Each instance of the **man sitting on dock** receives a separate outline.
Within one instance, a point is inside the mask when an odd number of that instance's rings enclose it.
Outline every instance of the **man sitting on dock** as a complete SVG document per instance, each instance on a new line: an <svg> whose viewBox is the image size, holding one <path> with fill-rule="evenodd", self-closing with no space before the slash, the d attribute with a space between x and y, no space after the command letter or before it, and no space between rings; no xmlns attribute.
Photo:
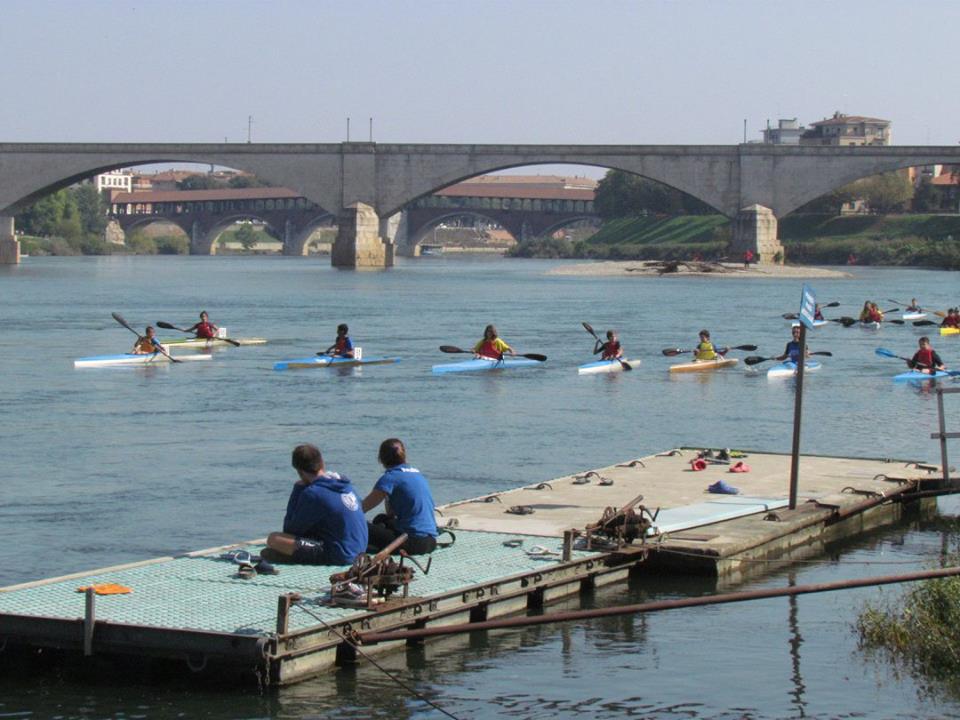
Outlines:
<svg viewBox="0 0 960 720"><path fill-rule="evenodd" d="M368 540L367 526L361 503L348 478L326 470L320 450L310 443L296 446L292 454L292 465L299 477L291 492L281 533L271 533L267 540L268 549L260 554L269 561L319 565L350 565L359 554L366 551Z"/></svg>

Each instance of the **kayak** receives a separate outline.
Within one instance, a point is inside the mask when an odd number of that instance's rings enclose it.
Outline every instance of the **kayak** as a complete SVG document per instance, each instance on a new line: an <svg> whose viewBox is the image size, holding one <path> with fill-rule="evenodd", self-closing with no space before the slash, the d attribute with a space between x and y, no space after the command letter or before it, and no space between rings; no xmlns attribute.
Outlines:
<svg viewBox="0 0 960 720"><path fill-rule="evenodd" d="M501 360L496 360L481 358L468 360L460 362L434 365L431 370L435 374L440 374L464 372L490 371L543 366L542 361L519 357L515 358L508 357Z"/></svg>
<svg viewBox="0 0 960 720"><path fill-rule="evenodd" d="M234 344L219 338L204 339L202 338L175 338L173 339L165 339L160 341L162 345L167 346L171 349L195 349L204 350L214 347L228 347ZM237 343L242 346L267 344L267 340L264 338L250 337L252 338L231 338Z"/></svg>
<svg viewBox="0 0 960 720"><path fill-rule="evenodd" d="M772 378L795 377L797 370L797 364L792 361L786 361L770 367L767 372L767 377ZM805 372L815 371L821 369L821 362L813 360L807 360L805 364Z"/></svg>
<svg viewBox="0 0 960 720"><path fill-rule="evenodd" d="M74 367L93 367L126 366L169 364L171 360L161 353L153 353L151 354L121 354L94 356L81 358L74 360ZM209 354L199 354L195 355L189 355L176 359L181 362L186 361L209 360L213 357Z"/></svg>
<svg viewBox="0 0 960 720"><path fill-rule="evenodd" d="M871 330L879 330L882 323L878 322L860 321L859 325L862 329Z"/></svg>
<svg viewBox="0 0 960 720"><path fill-rule="evenodd" d="M904 311L901 316L904 321L912 321L919 320L923 319L927 317L927 313L920 311Z"/></svg>
<svg viewBox="0 0 960 720"><path fill-rule="evenodd" d="M940 335L944 336L953 335L960 335L960 328L946 327L942 327L938 330L940 330Z"/></svg>
<svg viewBox="0 0 960 720"><path fill-rule="evenodd" d="M274 364L273 369L279 371L292 369L329 368L327 367L346 368L357 367L367 365L378 365L395 363L400 361L400 357L364 358L330 357L314 356L306 358L279 361Z"/></svg>
<svg viewBox="0 0 960 720"><path fill-rule="evenodd" d="M718 358L713 360L693 361L670 366L669 371L675 373L713 371L726 367L730 367L738 364L738 359L734 358Z"/></svg>
<svg viewBox="0 0 960 720"><path fill-rule="evenodd" d="M616 359L595 361L590 363L583 364L578 367L578 374L587 374L616 373L625 371L624 363L631 369L635 369L641 364L641 360L629 360L626 358L622 358L622 362Z"/></svg>
<svg viewBox="0 0 960 720"><path fill-rule="evenodd" d="M812 323L814 328L820 327L829 324L830 320L813 320ZM800 327L800 323L797 321L792 322L792 327Z"/></svg>
<svg viewBox="0 0 960 720"><path fill-rule="evenodd" d="M910 370L910 371L899 374L892 378L894 382L917 382L942 378L949 377L950 373L943 371L937 371L933 374L923 373L916 370Z"/></svg>

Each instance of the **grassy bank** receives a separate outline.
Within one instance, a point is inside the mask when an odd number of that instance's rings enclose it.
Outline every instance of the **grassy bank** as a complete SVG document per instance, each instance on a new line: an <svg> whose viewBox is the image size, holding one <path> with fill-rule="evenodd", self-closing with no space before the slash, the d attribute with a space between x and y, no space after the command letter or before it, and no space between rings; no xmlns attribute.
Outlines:
<svg viewBox="0 0 960 720"><path fill-rule="evenodd" d="M827 216L823 215L794 215L780 220L779 231L788 262L800 264L844 264L852 254L858 264L926 266L960 269L960 215ZM627 260L690 259L697 254L706 259L726 255L731 233L731 221L720 215L622 218L606 222L598 232L588 239L574 244L554 239L538 239L521 243L511 254L528 257L559 257Z"/></svg>

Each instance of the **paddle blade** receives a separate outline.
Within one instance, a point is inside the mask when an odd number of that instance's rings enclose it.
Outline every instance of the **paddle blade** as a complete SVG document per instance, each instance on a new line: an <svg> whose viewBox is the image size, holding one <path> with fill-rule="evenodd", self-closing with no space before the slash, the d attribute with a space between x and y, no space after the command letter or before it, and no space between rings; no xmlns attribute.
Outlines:
<svg viewBox="0 0 960 720"><path fill-rule="evenodd" d="M618 360L623 370L623 371L628 372L633 370L633 367L627 362L623 360L618 358Z"/></svg>
<svg viewBox="0 0 960 720"><path fill-rule="evenodd" d="M823 308L830 308L839 307L840 303L836 301L820 306Z"/></svg>
<svg viewBox="0 0 960 720"><path fill-rule="evenodd" d="M875 348L875 354L879 356L897 359L899 356L887 349L881 347Z"/></svg>
<svg viewBox="0 0 960 720"><path fill-rule="evenodd" d="M819 356L832 357L833 353L830 351L816 351L808 353L812 356Z"/></svg>
<svg viewBox="0 0 960 720"><path fill-rule="evenodd" d="M469 352L458 347L450 345L441 345L439 348L440 351L446 353L464 353Z"/></svg>
<svg viewBox="0 0 960 720"><path fill-rule="evenodd" d="M661 351L663 355L670 357L678 355L684 353L691 351L683 349L675 348L666 348Z"/></svg>
<svg viewBox="0 0 960 720"><path fill-rule="evenodd" d="M223 337L225 338L216 338L218 339L228 343L236 347L240 347L241 343L235 340L228 338Z"/></svg>
<svg viewBox="0 0 960 720"><path fill-rule="evenodd" d="M586 331L590 334L595 338L599 339L596 333L590 324L586 322L582 322L582 325Z"/></svg>
<svg viewBox="0 0 960 720"><path fill-rule="evenodd" d="M175 330L179 328L177 328L171 324L167 322L161 321L157 321L156 324L159 327L163 329Z"/></svg>
<svg viewBox="0 0 960 720"><path fill-rule="evenodd" d="M114 320L124 327L129 330L133 333L140 337L139 333L118 313L114 312L111 314Z"/></svg>
<svg viewBox="0 0 960 720"><path fill-rule="evenodd" d="M758 346L750 344L745 345L741 345L735 346L729 349L737 350L750 351L757 351Z"/></svg>
<svg viewBox="0 0 960 720"><path fill-rule="evenodd" d="M911 323L916 327L921 327L937 325L934 321L926 320L918 320Z"/></svg>
<svg viewBox="0 0 960 720"><path fill-rule="evenodd" d="M893 324L902 325L906 322L905 321L900 319L886 319L885 322L888 322Z"/></svg>
<svg viewBox="0 0 960 720"><path fill-rule="evenodd" d="M781 317L788 320L794 320L798 319L799 316L795 313L784 313Z"/></svg>
<svg viewBox="0 0 960 720"><path fill-rule="evenodd" d="M521 354L521 357L541 362L545 362L548 357L542 354L532 353Z"/></svg>
<svg viewBox="0 0 960 720"><path fill-rule="evenodd" d="M854 318L846 316L843 316L836 321L839 322L845 327L850 327L857 324L858 320Z"/></svg>
<svg viewBox="0 0 960 720"><path fill-rule="evenodd" d="M766 361L774 359L772 358L758 356L749 356L744 359L745 365L755 365Z"/></svg>

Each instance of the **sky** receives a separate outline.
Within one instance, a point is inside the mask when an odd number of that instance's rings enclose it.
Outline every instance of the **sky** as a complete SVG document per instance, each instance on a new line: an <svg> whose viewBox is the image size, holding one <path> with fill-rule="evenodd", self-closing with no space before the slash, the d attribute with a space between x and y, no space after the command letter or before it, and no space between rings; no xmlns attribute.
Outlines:
<svg viewBox="0 0 960 720"><path fill-rule="evenodd" d="M0 28L0 142L246 142L250 115L253 142L339 142L346 139L348 116L353 140L368 140L370 117L376 142L647 144L737 144L744 139L757 140L768 120L797 117L803 125L840 112L890 119L894 144L956 144L960 139L960 99L956 81L960 1L745 1L479 0L206 1L4 0Z"/></svg>

